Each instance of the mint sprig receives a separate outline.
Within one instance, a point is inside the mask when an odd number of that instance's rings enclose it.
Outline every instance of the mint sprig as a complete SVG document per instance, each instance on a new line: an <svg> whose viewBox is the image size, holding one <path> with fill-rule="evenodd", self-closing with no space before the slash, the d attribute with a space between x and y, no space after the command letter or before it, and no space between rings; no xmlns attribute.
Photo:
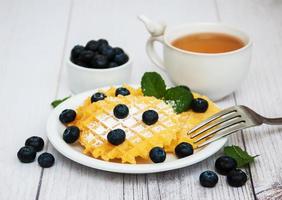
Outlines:
<svg viewBox="0 0 282 200"><path fill-rule="evenodd" d="M160 75L156 72L145 72L143 76L141 81L141 85L142 91L145 96L153 96L159 99L163 97L166 91L166 86L165 82Z"/></svg>
<svg viewBox="0 0 282 200"><path fill-rule="evenodd" d="M167 103L171 104L173 108L176 113L180 113L186 111L190 108L193 97L192 93L186 88L182 86L177 86L167 90L165 94L164 99Z"/></svg>
<svg viewBox="0 0 282 200"><path fill-rule="evenodd" d="M160 75L156 72L145 72L143 76L141 82L141 87L144 95L147 96L153 96L159 99L164 99L166 103L167 103L171 104L173 108L176 113L180 113L186 111L190 108L193 97L193 96L190 90L187 86L177 86L172 88L166 89L166 85L165 82Z"/></svg>
<svg viewBox="0 0 282 200"><path fill-rule="evenodd" d="M55 100L52 102L51 103L52 107L54 108L58 106L60 104L72 96L69 96L62 99L59 99Z"/></svg>
<svg viewBox="0 0 282 200"><path fill-rule="evenodd" d="M231 157L237 161L237 167L242 167L250 163L254 162L255 157L259 156L258 155L254 156L249 155L246 151L242 150L239 146L231 145L233 146L226 146L224 149L224 154Z"/></svg>

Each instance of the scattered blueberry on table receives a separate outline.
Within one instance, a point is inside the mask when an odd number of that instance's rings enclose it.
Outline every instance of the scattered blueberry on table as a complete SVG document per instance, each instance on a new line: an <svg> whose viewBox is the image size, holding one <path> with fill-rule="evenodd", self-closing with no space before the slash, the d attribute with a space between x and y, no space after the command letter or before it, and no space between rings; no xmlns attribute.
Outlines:
<svg viewBox="0 0 282 200"><path fill-rule="evenodd" d="M74 46L71 52L70 60L75 64L76 64L82 67L98 69L112 68L120 66L126 63L129 59L128 55L122 49L118 47L111 47L107 40L103 39L98 39L100 40L90 40L85 46L79 45Z"/></svg>
<svg viewBox="0 0 282 200"><path fill-rule="evenodd" d="M34 161L36 157L37 152L42 150L44 146L44 141L41 137L35 136L31 136L33 137L29 137L25 142L25 146L20 148L21 149L17 152L17 156L19 160L23 163L30 163ZM41 167L46 168L53 166L55 159L53 155L49 153L45 152L46 153L42 153L38 158L38 162Z"/></svg>
<svg viewBox="0 0 282 200"><path fill-rule="evenodd" d="M160 163L165 161L166 157L166 153L163 148L159 147L155 147L151 149L149 153L149 156L151 160L155 163Z"/></svg>
<svg viewBox="0 0 282 200"><path fill-rule="evenodd" d="M53 166L53 165L55 161L55 159L53 155L49 153L45 152L46 153L42 153L38 158L38 164L43 168L48 168L52 166Z"/></svg>
<svg viewBox="0 0 282 200"><path fill-rule="evenodd" d="M22 162L25 163L29 163L33 162L36 156L36 151L33 147L29 146L25 146L21 148L20 149L17 154L18 159Z"/></svg>
<svg viewBox="0 0 282 200"><path fill-rule="evenodd" d="M237 168L237 164L236 160L231 157L227 156L221 156L216 160L215 164L215 168L218 173L226 177L227 182L230 186L235 187L239 187L243 186L246 182L247 181L247 177L246 173L242 170ZM206 171L201 173L199 178L200 182L200 184L204 187L214 187L218 181L218 177L216 173L212 171Z"/></svg>
<svg viewBox="0 0 282 200"><path fill-rule="evenodd" d="M200 184L204 187L213 187L217 184L218 180L218 177L216 173L212 171L205 171L201 173L199 178L200 182Z"/></svg>
<svg viewBox="0 0 282 200"><path fill-rule="evenodd" d="M223 175L227 175L229 172L237 167L237 163L236 160L228 156L222 156L218 158L215 163L215 168L218 173Z"/></svg>
<svg viewBox="0 0 282 200"><path fill-rule="evenodd" d="M25 143L25 146L30 146L34 148L36 152L38 152L42 150L44 146L44 141L41 137L35 136L31 136L33 137L28 138Z"/></svg>
<svg viewBox="0 0 282 200"><path fill-rule="evenodd" d="M228 173L227 176L227 182L230 186L235 187L239 187L243 186L246 182L247 180L247 176L245 172L240 169L234 169Z"/></svg>

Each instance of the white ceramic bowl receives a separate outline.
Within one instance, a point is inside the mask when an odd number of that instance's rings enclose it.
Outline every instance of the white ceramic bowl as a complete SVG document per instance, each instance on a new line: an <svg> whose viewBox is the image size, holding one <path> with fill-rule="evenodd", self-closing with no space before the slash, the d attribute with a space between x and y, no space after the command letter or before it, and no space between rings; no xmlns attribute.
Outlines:
<svg viewBox="0 0 282 200"><path fill-rule="evenodd" d="M69 88L74 94L89 90L93 90L95 88L112 85L118 85L122 84L130 78L132 67L132 60L128 53L125 54L127 54L129 58L128 62L120 66L114 68L100 69L86 68L75 64L68 59L67 64L67 69Z"/></svg>

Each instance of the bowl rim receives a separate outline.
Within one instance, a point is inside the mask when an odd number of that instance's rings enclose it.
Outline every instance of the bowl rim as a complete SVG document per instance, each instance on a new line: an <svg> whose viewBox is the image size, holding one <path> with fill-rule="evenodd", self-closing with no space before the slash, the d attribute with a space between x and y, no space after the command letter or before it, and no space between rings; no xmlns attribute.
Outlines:
<svg viewBox="0 0 282 200"><path fill-rule="evenodd" d="M119 66L111 68L104 68L100 69L92 68L88 68L80 66L72 62L70 58L67 59L67 62L68 66L72 67L78 70L86 71L91 72L100 72L105 71L109 72L110 71L114 71L124 68L131 66L132 62L131 56L126 52L124 50L124 52L128 57L129 58L127 62Z"/></svg>

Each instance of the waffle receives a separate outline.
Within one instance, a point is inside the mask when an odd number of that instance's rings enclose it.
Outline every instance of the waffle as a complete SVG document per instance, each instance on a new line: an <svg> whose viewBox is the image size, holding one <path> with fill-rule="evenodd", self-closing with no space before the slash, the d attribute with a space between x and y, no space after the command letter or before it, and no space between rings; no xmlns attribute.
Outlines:
<svg viewBox="0 0 282 200"><path fill-rule="evenodd" d="M100 158L104 160L119 160L123 163L136 163L136 158L139 157L149 161L149 151L156 146L162 147L171 145L172 141L176 141L176 135L179 130L179 116L175 114L171 106L160 100L153 97L138 96L138 89L129 96L122 96L114 97L110 95L116 90L111 88L110 90L106 91L107 97L105 100L96 102L91 104L89 98L85 101L84 105L77 109L77 119L71 124L79 127L81 131L79 142L85 148L83 152L96 158ZM126 134L126 140L121 144L117 146L110 144L107 140L108 131L119 128L124 130ZM150 109L157 111L160 119L154 124L150 126L146 125L142 120L142 116L143 112ZM123 119L116 119L113 113L113 108L118 104L126 104L129 108L129 114L127 118Z"/></svg>
<svg viewBox="0 0 282 200"><path fill-rule="evenodd" d="M164 147L166 152L174 152L175 146L182 142L186 142L194 144L192 139L188 137L186 132L202 121L219 111L218 107L206 97L193 93L195 98L201 97L207 100L209 104L208 110L204 113L196 113L190 110L177 115L174 112L171 106L167 104L162 100L157 99L154 97L144 97L140 87L136 89L127 85L123 85L130 91L130 96L121 96L115 97L116 88L113 87L107 90L99 90L106 94L107 98L91 104L90 97L85 100L84 104L77 109L77 115L76 120L68 125L74 125L79 127L81 131L79 142L84 148L83 153L93 157L108 161L115 161L125 163L136 163L136 159L142 158L149 162L149 153L152 148L157 146ZM122 128L126 134L126 140L121 144L117 146L110 144L107 140L107 135L111 129ZM142 113L150 109L157 111L159 115L159 119L156 124L149 126L143 123L142 118ZM118 104L126 104L129 108L129 114L127 118L123 119L116 119L113 113L113 108ZM198 146L193 145L195 149Z"/></svg>
<svg viewBox="0 0 282 200"><path fill-rule="evenodd" d="M167 146L166 149L167 152L174 152L176 145L182 142L187 142L191 144L192 144L194 149L197 149L199 144L203 143L204 141L197 143L197 146L194 142L197 138L201 136L201 135L192 139L187 134L188 131L198 124L216 113L220 111L220 110L217 105L210 100L205 96L200 95L196 93L193 93L194 98L202 98L208 101L209 106L205 113L198 113L194 112L190 109L189 111L183 112L179 115L179 120L181 129L178 131L176 140L173 141L170 146Z"/></svg>

